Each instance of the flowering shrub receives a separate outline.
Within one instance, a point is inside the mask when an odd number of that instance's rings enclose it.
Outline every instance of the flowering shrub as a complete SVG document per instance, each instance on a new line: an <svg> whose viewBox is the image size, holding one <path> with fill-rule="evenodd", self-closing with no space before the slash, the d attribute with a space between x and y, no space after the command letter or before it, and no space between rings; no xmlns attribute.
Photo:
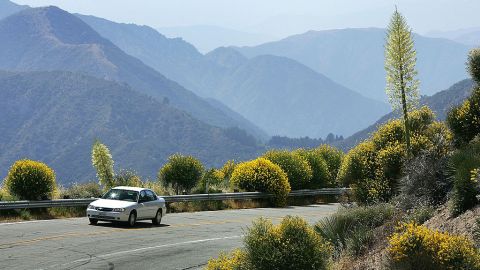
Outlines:
<svg viewBox="0 0 480 270"><path fill-rule="evenodd" d="M318 270L329 269L332 246L327 242L318 234L313 229L306 221L299 217L286 216L279 225L274 225L268 220L261 218L255 221L251 227L247 229L244 240L245 248L240 250L235 251L229 255L222 254L219 258L210 260L207 266L207 270L231 270L254 269L258 270L287 269Z"/></svg>
<svg viewBox="0 0 480 270"><path fill-rule="evenodd" d="M403 173L402 170L404 163L407 159L407 155L403 124L400 119L394 119L379 127L377 131L372 134L371 138L361 143L351 150L345 156L338 175L338 181L343 185L353 187L355 199L362 203L372 203L382 201L387 201L396 193L399 181ZM445 155L449 152L450 142L452 136L444 124L433 121L435 115L427 106L420 109L409 113L411 129L411 152L414 157L426 152L432 152L439 153L440 157Z"/></svg>
<svg viewBox="0 0 480 270"><path fill-rule="evenodd" d="M312 171L312 177L308 186L308 188L317 189L315 188L331 187L335 185L335 182L332 182L329 173L328 165L327 164L323 157L314 150L299 149L294 152L303 157L307 161Z"/></svg>
<svg viewBox="0 0 480 270"><path fill-rule="evenodd" d="M251 161L238 164L232 174L230 184L234 187L238 187L247 191L257 191L271 193L275 195L275 203L279 206L285 205L287 196L291 189L286 174L279 166L264 158L259 158Z"/></svg>
<svg viewBox="0 0 480 270"><path fill-rule="evenodd" d="M20 199L31 200L51 199L56 189L55 172L44 163L31 160L23 159L15 162L11 167L5 180L4 185L10 193Z"/></svg>
<svg viewBox="0 0 480 270"><path fill-rule="evenodd" d="M390 256L392 268L397 269L423 269L427 270L468 269L480 269L480 254L473 244L467 238L431 230L424 226L420 226L413 223L400 225L397 232L392 235L389 240L390 245L388 251Z"/></svg>
<svg viewBox="0 0 480 270"><path fill-rule="evenodd" d="M207 265L205 269L208 270L248 270L252 269L248 264L245 256L245 252L239 249L237 249L230 254L222 253L217 259L213 259L209 260Z"/></svg>
<svg viewBox="0 0 480 270"><path fill-rule="evenodd" d="M337 176L344 156L344 154L341 150L326 144L324 144L312 150L316 155L320 155L325 161L328 167L329 179L328 181L329 185L336 185Z"/></svg>
<svg viewBox="0 0 480 270"><path fill-rule="evenodd" d="M292 190L296 190L306 188L312 178L312 170L308 162L301 156L296 153L294 153L284 150L271 150L264 154L263 158L265 158L278 165L287 175Z"/></svg>

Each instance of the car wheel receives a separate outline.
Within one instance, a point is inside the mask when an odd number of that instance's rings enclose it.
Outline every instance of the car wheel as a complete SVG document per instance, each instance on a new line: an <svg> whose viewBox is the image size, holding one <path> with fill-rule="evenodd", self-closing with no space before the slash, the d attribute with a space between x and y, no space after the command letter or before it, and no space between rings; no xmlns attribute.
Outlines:
<svg viewBox="0 0 480 270"><path fill-rule="evenodd" d="M155 225L160 225L162 217L162 213L160 208L158 211L157 209L156 215L154 219L152 219L152 223Z"/></svg>
<svg viewBox="0 0 480 270"><path fill-rule="evenodd" d="M137 216L136 213L137 212L132 211L129 216L128 223L129 226L132 227L135 225Z"/></svg>
<svg viewBox="0 0 480 270"><path fill-rule="evenodd" d="M89 221L91 225L95 225L99 222L98 221L97 219L89 218Z"/></svg>

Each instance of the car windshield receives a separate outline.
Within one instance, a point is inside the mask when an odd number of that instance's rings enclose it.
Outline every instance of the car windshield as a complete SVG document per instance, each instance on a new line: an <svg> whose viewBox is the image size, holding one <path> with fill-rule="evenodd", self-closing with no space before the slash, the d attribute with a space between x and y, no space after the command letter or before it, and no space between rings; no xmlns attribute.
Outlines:
<svg viewBox="0 0 480 270"><path fill-rule="evenodd" d="M137 191L118 189L111 189L104 195L103 195L102 199L117 200L128 201L135 202L137 201L138 193Z"/></svg>

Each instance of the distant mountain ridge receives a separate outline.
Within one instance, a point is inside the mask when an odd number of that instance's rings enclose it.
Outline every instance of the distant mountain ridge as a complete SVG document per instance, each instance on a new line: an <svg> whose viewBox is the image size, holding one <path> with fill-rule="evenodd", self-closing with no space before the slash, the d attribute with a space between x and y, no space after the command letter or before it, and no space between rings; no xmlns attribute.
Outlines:
<svg viewBox="0 0 480 270"><path fill-rule="evenodd" d="M5 41L0 44L0 69L23 71L46 71L63 70L83 73L109 80L128 83L134 89L156 98L161 101L165 100L176 107L188 112L195 117L209 124L221 127L241 127L256 135L265 133L244 119L238 123L239 116L229 117L226 113L173 81L168 79L157 71L135 58L125 53L115 45L97 33L88 25L80 19L71 14L56 7L46 7L44 8L30 8L14 14L0 21L0 40Z"/></svg>
<svg viewBox="0 0 480 270"><path fill-rule="evenodd" d="M474 85L474 81L467 79L456 83L447 89L436 93L432 96L423 96L420 101L420 104L429 106L435 113L438 120L443 121L445 120L448 112L452 107L460 104L470 95ZM367 128L355 133L351 136L346 138L342 141L338 141L332 144L346 151L352 148L359 143L366 139L381 125L392 119L400 117L399 115L392 112L382 117Z"/></svg>
<svg viewBox="0 0 480 270"><path fill-rule="evenodd" d="M389 110L386 105L366 98L333 82L329 79L294 61L281 57L271 56L250 60L231 48L219 48L205 55L201 54L191 45L180 39L169 39L149 27L117 23L96 17L77 15L102 35L110 40L126 52L140 59L168 77L186 86L200 96L217 99L272 135L324 137L330 133L348 135L366 126ZM339 101L342 97L347 97L340 105L332 106L334 100ZM315 78L304 84L300 83L305 77ZM276 87L281 87L282 95L277 95ZM281 76L275 73L282 70ZM308 105L301 102L309 102ZM357 111L351 109L348 104ZM318 94L323 92L324 96ZM342 126L342 121L346 121Z"/></svg>
<svg viewBox="0 0 480 270"><path fill-rule="evenodd" d="M287 57L298 61L343 85L360 93L365 96L386 102L386 97L384 93L385 85L384 56L385 30L377 28L354 28L350 29L343 29L319 31L311 31L301 34L288 37L279 41L271 42L252 47L244 47L234 48L250 58L260 55L268 54ZM415 46L417 53L417 66L421 83L420 88L422 94L431 95L440 89L444 89L456 82L468 77L465 70L465 63L469 47L465 45L444 39L429 38L414 34Z"/></svg>
<svg viewBox="0 0 480 270"><path fill-rule="evenodd" d="M225 130L207 125L176 108L139 93L128 86L105 80L70 72L0 72L0 134L0 175L5 176L10 165L17 159L27 158L44 161L54 169L61 184L91 180L95 175L91 162L91 148L95 139L99 139L109 147L114 158L116 169L131 169L137 171L141 176L155 179L157 171L166 161L169 155L179 152L196 156L207 166L220 166L228 159L243 160L250 159L262 152L262 148L258 147L253 138L249 139L236 130Z"/></svg>

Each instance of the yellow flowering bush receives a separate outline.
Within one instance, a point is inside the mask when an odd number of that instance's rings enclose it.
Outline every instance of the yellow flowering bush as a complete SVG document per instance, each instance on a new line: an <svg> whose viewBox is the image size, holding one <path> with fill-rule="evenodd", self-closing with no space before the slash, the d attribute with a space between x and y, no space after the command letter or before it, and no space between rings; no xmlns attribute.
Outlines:
<svg viewBox="0 0 480 270"><path fill-rule="evenodd" d="M247 191L257 191L271 193L275 195L275 201L276 205L281 206L285 205L287 196L291 189L286 174L279 166L264 158L256 158L258 159L238 164L233 171L230 182L231 185Z"/></svg>
<svg viewBox="0 0 480 270"><path fill-rule="evenodd" d="M342 163L344 157L344 153L340 150L327 144L323 144L316 148L311 150L314 154L322 157L325 161L327 165L329 178L328 181L329 185L336 185L337 178L338 172Z"/></svg>
<svg viewBox="0 0 480 270"><path fill-rule="evenodd" d="M233 270L250 269L260 270L283 269L322 270L329 269L331 263L330 260L332 248L331 244L323 239L304 219L298 217L286 216L279 225L274 225L271 221L261 218L253 222L252 226L246 230L244 239L245 247L230 254L223 254L217 259L211 259L207 266L206 270Z"/></svg>
<svg viewBox="0 0 480 270"><path fill-rule="evenodd" d="M287 175L292 190L296 190L306 188L312 178L312 170L307 160L297 153L284 150L270 150L262 156L280 167Z"/></svg>
<svg viewBox="0 0 480 270"><path fill-rule="evenodd" d="M447 116L447 122L454 135L454 142L459 146L465 145L471 141L476 135L480 134L480 87L475 87L470 97L462 104L456 107L452 108L449 112Z"/></svg>
<svg viewBox="0 0 480 270"><path fill-rule="evenodd" d="M245 258L245 252L239 249L238 249L229 254L225 253L221 253L217 259L210 259L205 269L208 270L247 270L252 269L248 264L247 260Z"/></svg>
<svg viewBox="0 0 480 270"><path fill-rule="evenodd" d="M361 143L354 148L350 150L344 158L338 174L338 180L342 185L354 187L354 195L359 202L364 203L370 203L382 201L387 201L395 193L398 186L398 181L402 175L402 169L407 156L407 152L404 134L404 128L402 120L396 118L379 127L377 131L372 134L371 138ZM444 157L449 151L450 146L451 134L443 123L433 121L434 117L434 113L427 107L423 107L409 113L411 132L411 148L413 156L415 157L426 151L437 153Z"/></svg>
<svg viewBox="0 0 480 270"><path fill-rule="evenodd" d="M31 200L52 199L56 189L55 172L44 163L31 160L24 159L15 162L11 167L4 181L4 185L10 194L15 195L18 199Z"/></svg>
<svg viewBox="0 0 480 270"><path fill-rule="evenodd" d="M418 225L414 223L407 223L400 226L397 232L390 236L388 252L390 257L392 268L397 269L451 270L469 270L480 269L480 254L473 244L466 237L452 235L429 229L427 227Z"/></svg>

